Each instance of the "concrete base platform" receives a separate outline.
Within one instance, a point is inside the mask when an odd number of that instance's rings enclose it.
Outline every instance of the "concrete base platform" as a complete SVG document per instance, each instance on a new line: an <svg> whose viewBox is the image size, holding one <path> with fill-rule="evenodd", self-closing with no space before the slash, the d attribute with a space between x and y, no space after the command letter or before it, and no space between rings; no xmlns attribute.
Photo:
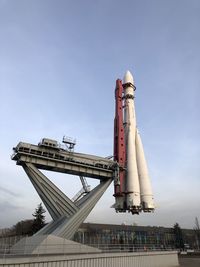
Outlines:
<svg viewBox="0 0 200 267"><path fill-rule="evenodd" d="M6 257L0 258L0 267L58 267L84 267L88 266L93 267L179 267L178 261L177 252L173 251L164 251L162 252L145 252L137 253L133 252L125 253L96 253L65 255L42 255L16 256L12 255L12 256L7 255Z"/></svg>
<svg viewBox="0 0 200 267"><path fill-rule="evenodd" d="M34 254L41 255L52 254L50 255L63 254L73 254L92 253L96 253L101 252L99 249L88 246L59 237L52 235L42 235L38 236L26 237L22 239L13 246L10 251L10 254L27 255Z"/></svg>

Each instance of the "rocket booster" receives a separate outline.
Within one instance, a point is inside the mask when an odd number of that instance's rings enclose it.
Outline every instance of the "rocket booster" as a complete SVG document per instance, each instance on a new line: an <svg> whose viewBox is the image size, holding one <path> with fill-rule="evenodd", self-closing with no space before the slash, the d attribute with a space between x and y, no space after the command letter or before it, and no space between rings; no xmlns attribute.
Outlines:
<svg viewBox="0 0 200 267"><path fill-rule="evenodd" d="M141 202L142 208L144 212L150 212L154 210L154 204L152 190L150 179L149 177L147 165L144 153L142 142L137 128L136 131L136 156L138 171L138 175L140 186Z"/></svg>
<svg viewBox="0 0 200 267"><path fill-rule="evenodd" d="M150 212L154 210L154 206L153 197L150 179L148 174L148 170L142 143L136 125L136 118L134 102L134 96L136 88L134 82L132 74L128 71L127 71L124 77L123 84L123 92L120 99L119 89L118 94L118 98L116 98L115 123L114 136L115 136L114 149L114 158L118 165L119 179L115 179L115 195L116 203L114 206L117 212L124 212L128 211L135 215L142 211L146 212ZM125 153L125 157L123 158L119 156ZM117 126L123 125L123 129L121 129ZM117 109L121 104L121 109ZM119 85L120 80L117 80ZM118 146L120 142L121 146Z"/></svg>

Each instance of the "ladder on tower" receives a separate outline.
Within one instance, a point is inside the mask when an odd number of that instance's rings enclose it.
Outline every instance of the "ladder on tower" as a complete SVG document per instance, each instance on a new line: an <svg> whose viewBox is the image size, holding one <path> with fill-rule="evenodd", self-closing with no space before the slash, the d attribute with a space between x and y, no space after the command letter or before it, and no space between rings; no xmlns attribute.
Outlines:
<svg viewBox="0 0 200 267"><path fill-rule="evenodd" d="M77 193L72 199L73 203L74 202L78 201L81 197L89 193L91 189L91 188L87 183L86 178L82 176L80 176L80 178L82 185L83 186L79 192L77 192Z"/></svg>

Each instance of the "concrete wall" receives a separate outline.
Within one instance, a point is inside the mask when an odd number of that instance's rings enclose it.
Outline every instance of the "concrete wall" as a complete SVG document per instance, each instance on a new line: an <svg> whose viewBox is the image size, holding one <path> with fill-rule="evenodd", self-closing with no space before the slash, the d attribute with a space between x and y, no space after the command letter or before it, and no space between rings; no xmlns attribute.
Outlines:
<svg viewBox="0 0 200 267"><path fill-rule="evenodd" d="M41 256L34 256L26 257L28 256L20 257L14 257L10 256L5 258L0 258L0 267L172 267L179 266L178 261L177 252L149 252L135 253L129 252L131 253L109 253L101 254L103 253L93 254L69 255Z"/></svg>

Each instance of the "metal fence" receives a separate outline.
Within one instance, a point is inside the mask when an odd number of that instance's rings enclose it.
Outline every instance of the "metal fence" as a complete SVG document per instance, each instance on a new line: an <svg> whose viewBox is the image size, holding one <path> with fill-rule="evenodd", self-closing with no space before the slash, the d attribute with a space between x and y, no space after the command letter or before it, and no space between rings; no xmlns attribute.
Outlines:
<svg viewBox="0 0 200 267"><path fill-rule="evenodd" d="M25 247L15 246L8 244L0 244L0 258L8 257L18 255L32 255L32 252L36 256L44 255L49 254L58 254L62 255L77 254L84 254L91 253L91 247L93 248L92 253L96 252L101 253L110 253L127 252L125 253L134 252L149 252L168 251L172 251L172 248L162 248L154 246L137 246L122 244L124 245L115 244L117 245L111 244L89 244L85 245L77 243L72 244L44 244L37 246L39 244L26 244Z"/></svg>

